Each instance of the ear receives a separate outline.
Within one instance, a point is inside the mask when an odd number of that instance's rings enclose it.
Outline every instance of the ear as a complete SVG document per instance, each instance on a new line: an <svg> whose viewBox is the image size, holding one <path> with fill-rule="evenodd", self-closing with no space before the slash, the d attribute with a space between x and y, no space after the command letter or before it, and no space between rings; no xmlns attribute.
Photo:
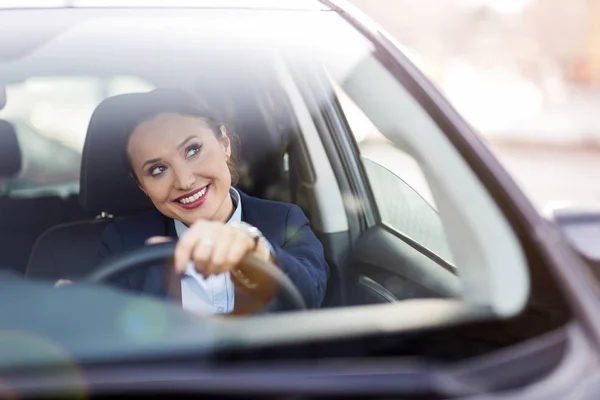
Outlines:
<svg viewBox="0 0 600 400"><path fill-rule="evenodd" d="M231 141L227 134L226 128L225 125L221 125L219 129L220 129L221 134L221 138L220 138L225 154L230 157L231 155Z"/></svg>

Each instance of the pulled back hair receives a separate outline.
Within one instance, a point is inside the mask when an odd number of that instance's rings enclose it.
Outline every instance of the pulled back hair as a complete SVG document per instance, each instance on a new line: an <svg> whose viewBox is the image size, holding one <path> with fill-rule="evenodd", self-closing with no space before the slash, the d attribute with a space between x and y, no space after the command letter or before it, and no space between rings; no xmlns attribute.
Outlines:
<svg viewBox="0 0 600 400"><path fill-rule="evenodd" d="M188 117L201 119L208 125L218 139L223 137L221 129L225 128L232 144L232 155L227 163L230 172L232 185L237 184L239 177L235 162L235 154L236 149L234 145L237 139L234 133L227 129L225 122L218 113L207 105L200 101L197 97L190 93L179 89L173 89L159 88L147 93L142 94L138 97L139 101L135 106L128 110L128 118L125 127L126 133L124 151L124 160L132 176L137 180L137 178L133 170L127 150L129 140L132 134L138 126L147 121L151 120L160 114L167 113L173 113Z"/></svg>

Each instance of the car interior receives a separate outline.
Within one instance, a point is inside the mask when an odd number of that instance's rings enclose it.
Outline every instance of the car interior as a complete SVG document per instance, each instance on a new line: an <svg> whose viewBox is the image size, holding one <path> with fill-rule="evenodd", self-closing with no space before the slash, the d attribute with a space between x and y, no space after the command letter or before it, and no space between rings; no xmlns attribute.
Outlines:
<svg viewBox="0 0 600 400"><path fill-rule="evenodd" d="M198 31L198 42L182 41L180 48L171 46L186 30L157 38L155 42L115 41L115 37L97 38L96 25L90 24L43 43L36 49L20 48L14 60L0 64L1 84L7 89L6 106L0 113L2 119L9 109L27 108L13 89L17 86L34 87L29 80L91 77L108 82L116 76L132 76L151 87L175 87L192 92L218 110L238 137L237 164L240 175L239 188L252 196L298 204L310 219L312 228L324 245L326 259L331 271L324 306L357 305L428 298L459 299L463 294L458 272L464 265L455 266L435 254L412 237L378 222L378 212L369 183L368 169L376 168L375 163L364 162L325 70L317 58L283 54L244 42L215 46ZM0 234L7 238L0 265L31 280L80 279L90 272L101 232L109 221L143 211L150 205L122 167L122 153L113 143L119 136L118 121L123 97L110 97L141 90L128 88L115 92L103 87L98 90L101 94L77 134L82 140L80 161L70 163L71 169L78 170L76 189L66 193L42 187L26 193L13 184L23 176L14 176L21 153L21 170L36 158L23 134L23 121L7 119L4 138L13 148L2 146L14 161L3 170L4 187ZM430 207L410 207L409 197L427 203L418 196L409 196L414 190L399 177L389 175L397 186L390 197L400 205L407 204L404 214L413 216L413 224L431 225L432 220L441 225ZM374 78L394 79L376 69L383 67L367 56L351 70L392 91L398 82L377 82ZM388 124L397 135L403 128L413 132L439 131L439 127L422 126L421 120L432 125L431 118L402 120L397 125ZM94 53L77 54L78 47L85 47L92 40L106 40ZM354 98L364 110L379 105L359 93ZM428 143L423 134L423 154L440 149ZM141 37L154 32L154 26L142 25ZM473 272L485 274L476 261L469 260ZM456 198L446 203L456 206L463 193L452 192ZM57 260L59 272L48 266L48 260ZM144 62L160 53L162 61ZM125 23L111 34L130 27ZM415 105L398 103L407 110ZM456 153L450 150L442 154L446 156ZM480 216L465 215L473 220ZM59 162L51 158L43 162ZM33 122L28 129L37 129Z"/></svg>
<svg viewBox="0 0 600 400"><path fill-rule="evenodd" d="M57 224L73 221L84 218L85 212L78 202L76 195L63 198L57 195L45 195L33 197L14 198L8 193L0 193L0 239L8 251L1 251L0 256L0 267L5 271L9 270L20 274L24 274L31 250L36 240L44 231ZM21 171L23 159L15 128L9 121L0 120L0 146L2 153L2 160L0 170L0 180L9 180L17 175Z"/></svg>
<svg viewBox="0 0 600 400"><path fill-rule="evenodd" d="M440 268L437 260L400 241L384 228L377 227L365 233L354 254L351 245L364 230L361 207L349 206L342 193L352 193L326 121L317 121L318 104L311 109L289 73L268 56L221 51L215 55L208 53L199 64L193 64L175 78L161 71L134 65L112 65L109 72L104 65L95 70L88 65L71 65L51 74L29 68L25 75L13 70L4 86L25 81L37 73L45 78L72 76L108 76L122 74L133 67L137 68L137 77L156 87L179 87L192 91L219 111L237 138L235 157L240 177L237 187L252 196L298 204L310 219L313 230L323 243L331 274L323 307L350 304L380 303L418 297L459 297L458 279L446 265ZM1 197L2 216L0 234L11 251L2 251L0 265L30 279L53 282L59 279L78 280L92 273L102 232L109 221L145 211L152 207L123 166L122 157L117 144L123 133L119 131L119 115L126 111L127 98L135 94L123 94L98 103L90 119L81 155L79 191L66 196L44 192L26 196L15 196L8 192ZM22 158L14 126L6 120L2 125L3 151L10 155L2 165L4 177L15 176ZM243 72L234 66L245 64ZM399 265L404 264L405 277Z"/></svg>
<svg viewBox="0 0 600 400"><path fill-rule="evenodd" d="M54 281L60 279L76 280L86 276L94 265L101 235L106 225L114 218L124 217L148 210L152 205L138 188L123 166L122 153L115 146L123 132L119 131L119 113L126 112L127 97L133 94L126 94L107 99L99 104L90 119L81 158L79 193L64 198L59 195L16 197L7 192L1 198L0 236L10 251L1 251L0 265L31 279ZM289 110L280 90L274 90L273 82L267 80L268 71L263 64L253 69L249 64L244 75L219 67L226 63L221 56L219 65L204 67L208 73L198 75L211 77L210 71L221 68L216 76L196 82L194 92L224 114L229 128L238 137L235 156L240 178L237 187L252 196L296 203L300 205L308 217L316 216L314 199L310 199L310 190L315 173ZM14 127L9 121L2 121L0 136L3 154L2 177L7 180L17 175L22 166L22 154ZM338 275L336 257L330 252L328 261L334 277ZM165 76L143 77L157 86L164 85ZM68 75L82 73L89 75L97 71L64 71ZM328 292L328 299L339 295L333 286ZM313 228L324 237L317 224ZM61 270L55 270L51 265L61 265ZM9 95L6 100L9 105L12 100Z"/></svg>
<svg viewBox="0 0 600 400"><path fill-rule="evenodd" d="M8 111L30 107L14 89L18 86L34 88L34 80L40 78L51 82L66 78L93 78L106 83L119 76L132 76L151 87L171 87L189 90L221 112L229 127L239 138L236 157L240 179L237 187L253 196L298 204L309 218L312 228L323 244L330 274L324 307L389 302L418 298L460 298L461 290L455 267L426 249L412 237L376 223L377 212L365 169L375 164L361 161L358 147L340 109L332 84L323 86L327 74L317 60L305 55L279 54L281 49L270 50L259 43L255 46L244 41L215 45L199 30L195 41L179 40L179 34L188 35L186 29L159 36L154 42L118 41L118 31L128 32L130 21L126 21L98 38L95 23L77 25L57 36L55 28L49 27L47 32L23 29L23 35L31 35L30 44L15 48L8 62L0 63L1 85L7 89L6 106L0 113L2 119ZM103 100L112 95L136 92L140 88L111 91L105 86L93 89L101 93L76 136L82 140L77 156L80 160L70 162L71 173L78 182L65 192L46 185L39 175L33 191L24 191L14 182L21 180L37 154L24 132L48 120L49 111L31 109L30 122L6 118L8 123L4 129L13 132L3 137L18 137L6 150L15 160L22 153L22 173L14 177L15 164L3 176L10 174L2 198L1 236L6 238L6 251L0 252L0 266L33 280L81 279L91 272L100 235L109 221L143 211L150 205L122 167L121 153L112 143L118 137L119 99ZM399 177L393 177L400 189L394 194L400 201L414 190ZM155 26L144 22L138 28L138 39L155 33ZM60 157L43 159L37 173L43 177L44 163L56 163ZM99 45L95 52L80 53L92 40ZM419 226L420 214L409 206L406 211ZM161 62L144 62L161 53ZM431 208L425 206L428 220L432 220ZM50 267L49 259L61 268L57 271ZM75 110L80 105L76 102L69 105ZM63 129L57 120L55 130ZM69 87L65 94L78 89Z"/></svg>

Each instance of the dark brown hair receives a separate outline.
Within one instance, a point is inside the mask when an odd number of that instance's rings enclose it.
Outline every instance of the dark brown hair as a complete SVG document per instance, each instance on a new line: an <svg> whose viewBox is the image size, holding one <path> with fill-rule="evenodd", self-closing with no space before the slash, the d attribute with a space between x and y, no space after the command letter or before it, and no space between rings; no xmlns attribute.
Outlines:
<svg viewBox="0 0 600 400"><path fill-rule="evenodd" d="M133 171L127 150L128 143L132 134L139 125L154 118L160 114L167 113L173 113L185 116L197 118L204 120L211 129L217 138L222 138L221 128L225 127L231 143L232 154L227 163L231 176L231 181L232 185L236 184L239 178L235 162L235 149L234 142L238 142L235 134L227 128L226 124L217 112L202 102L195 96L188 92L177 89L163 89L156 89L143 95L140 102L128 112L128 119L126 125L126 133L124 153L127 166L131 172L132 176L137 180L135 173Z"/></svg>

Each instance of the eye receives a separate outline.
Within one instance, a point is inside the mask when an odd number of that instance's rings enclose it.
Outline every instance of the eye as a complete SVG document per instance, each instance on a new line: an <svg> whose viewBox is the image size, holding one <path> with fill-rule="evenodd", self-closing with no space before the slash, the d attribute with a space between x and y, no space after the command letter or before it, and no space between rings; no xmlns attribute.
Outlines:
<svg viewBox="0 0 600 400"><path fill-rule="evenodd" d="M157 176L163 173L166 169L164 166L160 165L156 166L154 166L149 169L148 171L151 176Z"/></svg>
<svg viewBox="0 0 600 400"><path fill-rule="evenodd" d="M186 148L186 150L185 157L188 158L193 156L199 153L201 149L202 146L198 145L191 145L190 147Z"/></svg>

